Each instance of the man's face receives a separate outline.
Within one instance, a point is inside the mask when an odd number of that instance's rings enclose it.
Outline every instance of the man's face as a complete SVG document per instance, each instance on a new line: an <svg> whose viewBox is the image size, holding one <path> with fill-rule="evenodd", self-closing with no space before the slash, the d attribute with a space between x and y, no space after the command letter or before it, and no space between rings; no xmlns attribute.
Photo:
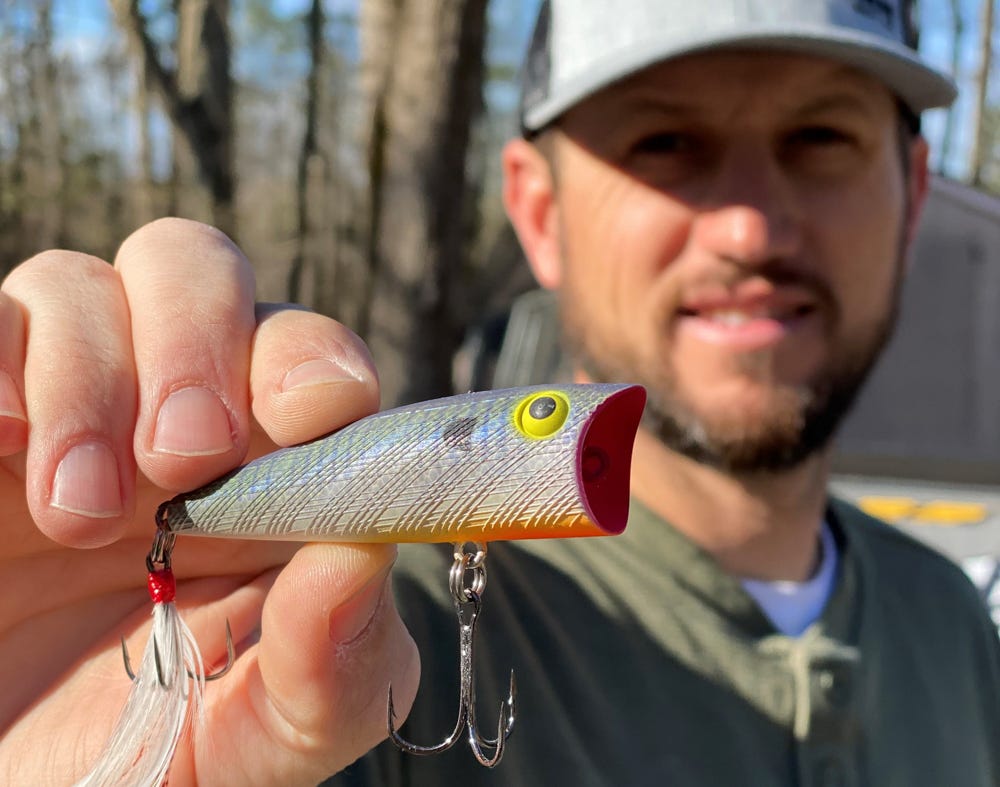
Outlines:
<svg viewBox="0 0 1000 787"><path fill-rule="evenodd" d="M730 53L697 56L657 66L584 102L564 116L554 140L556 229L561 257L556 276L565 330L583 368L597 380L628 380L644 384L650 393L649 425L670 447L731 472L785 469L825 445L892 330L915 204L923 185L924 158L912 152L920 186L915 193L901 161L896 103L877 81L830 61L803 56Z"/></svg>

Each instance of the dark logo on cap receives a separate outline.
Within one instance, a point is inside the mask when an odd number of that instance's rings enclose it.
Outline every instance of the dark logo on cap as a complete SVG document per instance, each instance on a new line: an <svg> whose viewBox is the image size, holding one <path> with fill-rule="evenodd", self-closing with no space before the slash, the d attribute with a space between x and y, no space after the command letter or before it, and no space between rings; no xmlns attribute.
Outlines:
<svg viewBox="0 0 1000 787"><path fill-rule="evenodd" d="M895 4L886 0L853 0L852 5L855 11L863 15L876 20L889 30L893 30L893 22L895 10Z"/></svg>
<svg viewBox="0 0 1000 787"><path fill-rule="evenodd" d="M896 28L894 22L897 9L900 16L900 26L903 43L914 50L918 47L919 31L917 20L916 0L901 0L897 3L893 0L852 0L852 7L856 12L876 21L883 26L891 33L895 33Z"/></svg>

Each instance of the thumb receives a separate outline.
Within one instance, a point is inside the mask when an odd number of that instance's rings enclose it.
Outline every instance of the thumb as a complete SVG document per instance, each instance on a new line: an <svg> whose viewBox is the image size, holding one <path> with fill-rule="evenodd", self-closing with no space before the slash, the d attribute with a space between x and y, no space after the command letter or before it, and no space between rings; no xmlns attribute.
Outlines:
<svg viewBox="0 0 1000 787"><path fill-rule="evenodd" d="M312 785L347 766L387 736L387 693L390 682L401 719L412 704L419 677L419 658L414 644L394 607L389 573L397 551L393 545L313 544L302 548L278 576L264 604L260 644L239 661L242 672L211 687L229 683L228 696L216 696L206 709L206 734L195 741L195 782L208 783ZM234 774L234 766L246 772Z"/></svg>

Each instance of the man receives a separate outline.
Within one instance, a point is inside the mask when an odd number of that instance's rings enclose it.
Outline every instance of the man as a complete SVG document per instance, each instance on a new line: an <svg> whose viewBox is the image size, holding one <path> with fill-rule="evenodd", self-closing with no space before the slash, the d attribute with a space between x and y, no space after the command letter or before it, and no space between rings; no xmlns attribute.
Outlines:
<svg viewBox="0 0 1000 787"><path fill-rule="evenodd" d="M975 592L956 567L895 531L827 497L831 438L892 330L910 248L927 186L927 146L916 131L919 111L951 102L952 87L904 46L912 37L907 3L830 0L581 3L555 0L544 6L527 63L522 138L504 150L505 204L539 283L558 291L563 325L581 380L642 382L651 400L635 446L630 527L622 537L591 542L525 543L491 546L478 653L480 731L489 738L510 665L518 676L518 727L495 774L481 771L464 747L427 760L405 759L388 745L346 771L334 784L673 785L1000 785L1000 646ZM450 609L439 589L450 556L406 549L395 572L397 595L423 657L423 690L402 733L416 743L433 744L452 729L447 691L457 680L448 646Z"/></svg>
<svg viewBox="0 0 1000 787"><path fill-rule="evenodd" d="M830 434L889 331L910 241L926 186L926 145L910 130L910 114L951 99L951 86L905 52L903 16L893 2L590 3L566 0L544 11L526 92L525 138L505 151L507 206L539 280L561 293L565 326L584 379L622 378L646 383L653 404L636 446L633 513L627 532L619 538L493 545L476 657L480 731L488 738L513 665L518 679L518 721L503 760L494 772L479 767L464 746L422 760L383 746L335 778L334 784L662 785L767 784L998 784L1000 661L996 636L971 586L951 563L825 496ZM250 403L272 444L301 441L371 410L376 385L362 346L341 326L295 310L253 311L246 261L218 234L186 222L159 222L126 241L113 269L78 255L46 255L23 265L3 285L0 338L0 440L6 461L0 659L7 684L0 749L0 782L35 784L81 775L98 751L126 691L113 641L138 631L148 611L130 567L146 553L152 507L168 490L194 487L238 462L249 444ZM232 675L208 687L206 724L178 749L170 784L308 784L342 768L384 736L386 684L391 680L401 719L415 691L415 656L385 588L391 551L309 546L293 556L281 546L185 546L183 598L207 603L189 618L211 664L223 657L221 618L229 616L242 649ZM444 580L451 556L428 547L403 551L393 581L423 656L423 691L400 733L419 744L433 744L452 730L457 687L455 617ZM88 555L54 547L34 531L28 512L47 536L73 546L117 545ZM135 461L151 484L134 487Z"/></svg>

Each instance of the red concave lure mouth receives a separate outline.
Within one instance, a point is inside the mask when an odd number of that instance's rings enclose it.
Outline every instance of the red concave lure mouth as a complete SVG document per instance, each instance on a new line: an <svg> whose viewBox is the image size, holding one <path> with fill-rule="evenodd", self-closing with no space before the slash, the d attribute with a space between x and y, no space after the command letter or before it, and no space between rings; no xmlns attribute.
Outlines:
<svg viewBox="0 0 1000 787"><path fill-rule="evenodd" d="M592 522L607 534L619 534L625 529L628 517L631 461L634 442L646 399L645 389L637 384L614 394L598 407L585 426L577 458L577 482L583 503Z"/></svg>

